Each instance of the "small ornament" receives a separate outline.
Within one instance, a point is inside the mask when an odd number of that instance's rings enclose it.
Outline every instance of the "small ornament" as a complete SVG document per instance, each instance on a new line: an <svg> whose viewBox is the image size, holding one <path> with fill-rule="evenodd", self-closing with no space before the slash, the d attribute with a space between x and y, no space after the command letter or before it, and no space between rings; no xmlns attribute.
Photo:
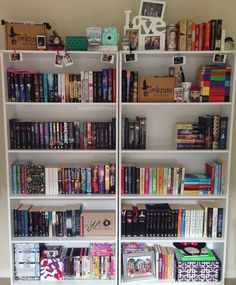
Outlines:
<svg viewBox="0 0 236 285"><path fill-rule="evenodd" d="M189 101L192 102L200 102L201 90L201 88L197 86L192 86L190 89L189 97Z"/></svg>
<svg viewBox="0 0 236 285"><path fill-rule="evenodd" d="M49 38L48 49L51 50L63 50L64 48L64 44L62 39L56 31L55 30L52 32L52 36L51 34Z"/></svg>

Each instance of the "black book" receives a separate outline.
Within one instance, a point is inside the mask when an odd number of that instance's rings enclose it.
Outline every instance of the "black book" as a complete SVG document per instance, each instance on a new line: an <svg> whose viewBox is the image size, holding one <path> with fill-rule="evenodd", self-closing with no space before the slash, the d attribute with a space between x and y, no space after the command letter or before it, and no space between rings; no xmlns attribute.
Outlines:
<svg viewBox="0 0 236 285"><path fill-rule="evenodd" d="M139 148L142 149L146 149L146 118L142 118L138 117L136 118L138 122L139 120L140 128L140 144Z"/></svg>
<svg viewBox="0 0 236 285"><path fill-rule="evenodd" d="M15 102L20 102L20 89L19 78L19 74L16 73L15 76L15 81L14 79L15 87Z"/></svg>
<svg viewBox="0 0 236 285"><path fill-rule="evenodd" d="M136 168L136 185L135 194L140 194L140 168Z"/></svg>
<svg viewBox="0 0 236 285"><path fill-rule="evenodd" d="M139 217L138 208L137 206L133 206L133 218L132 216L133 222L132 228L133 230L133 236L138 236L138 219Z"/></svg>
<svg viewBox="0 0 236 285"><path fill-rule="evenodd" d="M25 125L26 129L26 142L27 142L26 144L28 149L31 149L32 147L32 139L31 126L31 122L26 122L26 127Z"/></svg>
<svg viewBox="0 0 236 285"><path fill-rule="evenodd" d="M221 49L221 45L222 29L222 19L218 19L216 20L215 35L215 50L219 50Z"/></svg>
<svg viewBox="0 0 236 285"><path fill-rule="evenodd" d="M15 120L15 132L16 144L16 148L18 149L22 149L22 141L21 126L21 122L20 122L17 120Z"/></svg>
<svg viewBox="0 0 236 285"><path fill-rule="evenodd" d="M38 74L39 88L39 102L44 102L44 85L43 78L43 74Z"/></svg>
<svg viewBox="0 0 236 285"><path fill-rule="evenodd" d="M142 237L146 236L147 228L146 216L147 214L147 209L145 204L139 204L137 205L138 209L138 236Z"/></svg>
<svg viewBox="0 0 236 285"><path fill-rule="evenodd" d="M97 71L93 71L93 102L98 102L98 91L97 76Z"/></svg>
<svg viewBox="0 0 236 285"><path fill-rule="evenodd" d="M112 194L115 194L116 189L115 188L116 174L116 170L115 163L114 165L113 163L109 165L110 171L110 192L108 193Z"/></svg>
<svg viewBox="0 0 236 285"><path fill-rule="evenodd" d="M112 118L112 149L116 149L116 118Z"/></svg>
<svg viewBox="0 0 236 285"><path fill-rule="evenodd" d="M128 149L134 149L134 138L135 130L134 132L135 122L133 121L129 121L128 130Z"/></svg>
<svg viewBox="0 0 236 285"><path fill-rule="evenodd" d="M122 70L122 102L127 102L127 83L126 70Z"/></svg>
<svg viewBox="0 0 236 285"><path fill-rule="evenodd" d="M136 167L132 166L131 167L131 194L137 194L136 191Z"/></svg>
<svg viewBox="0 0 236 285"><path fill-rule="evenodd" d="M74 122L68 122L68 149L73 149L74 145Z"/></svg>
<svg viewBox="0 0 236 285"><path fill-rule="evenodd" d="M14 102L16 101L15 88L15 74L11 72L7 72L8 86L8 99L9 101Z"/></svg>
<svg viewBox="0 0 236 285"><path fill-rule="evenodd" d="M10 142L10 149L15 149L17 148L16 139L16 121L18 120L14 119L10 119L9 122L9 126Z"/></svg>
<svg viewBox="0 0 236 285"><path fill-rule="evenodd" d="M210 50L215 50L215 46L216 32L216 20L214 19L213 18L210 22L211 26L210 24Z"/></svg>
<svg viewBox="0 0 236 285"><path fill-rule="evenodd" d="M219 143L219 149L226 149L227 141L227 135L228 121L228 117L222 116L220 119L220 126Z"/></svg>
<svg viewBox="0 0 236 285"><path fill-rule="evenodd" d="M21 140L21 148L23 149L27 149L28 147L26 135L26 122L21 122L20 124Z"/></svg>
<svg viewBox="0 0 236 285"><path fill-rule="evenodd" d="M104 147L102 148L108 149L109 147L109 123L107 122L105 122L103 123L104 127Z"/></svg>
<svg viewBox="0 0 236 285"><path fill-rule="evenodd" d="M53 74L54 80L54 102L59 102L59 98L58 83L58 74Z"/></svg>
<svg viewBox="0 0 236 285"><path fill-rule="evenodd" d="M124 204L126 205L122 205L122 209L124 210L125 208L126 212L126 228L125 233L126 231L126 236L129 237L133 236L133 209L132 205L128 204Z"/></svg>
<svg viewBox="0 0 236 285"><path fill-rule="evenodd" d="M212 116L205 115L207 116L199 116L199 123L202 128L203 129L199 129L199 135L203 135L203 139L205 136L205 149L212 149L212 142L213 124L213 120Z"/></svg>
<svg viewBox="0 0 236 285"><path fill-rule="evenodd" d="M31 74L25 74L25 84L26 100L28 102L33 102L35 101L34 94L34 90L33 85L34 87L33 79L33 75Z"/></svg>
<svg viewBox="0 0 236 285"><path fill-rule="evenodd" d="M26 98L25 81L25 74L21 73L19 75L19 80L20 96L20 102L25 102L27 101Z"/></svg>
<svg viewBox="0 0 236 285"><path fill-rule="evenodd" d="M127 175L128 176L127 179L128 188L127 186L128 193L126 194L132 194L132 174L131 170L132 172L131 168L133 167L129 166L127 168L128 171Z"/></svg>
<svg viewBox="0 0 236 285"><path fill-rule="evenodd" d="M103 80L102 73L103 72L99 71L97 73L97 102L103 102L103 97L102 99L103 92L102 88L103 84L102 86L103 83L102 78Z"/></svg>

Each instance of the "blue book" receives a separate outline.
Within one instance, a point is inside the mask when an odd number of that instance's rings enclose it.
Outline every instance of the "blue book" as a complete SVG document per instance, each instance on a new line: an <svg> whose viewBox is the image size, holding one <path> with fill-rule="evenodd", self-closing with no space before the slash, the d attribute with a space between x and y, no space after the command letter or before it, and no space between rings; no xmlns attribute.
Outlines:
<svg viewBox="0 0 236 285"><path fill-rule="evenodd" d="M48 74L43 74L43 83L44 97L44 102L48 102Z"/></svg>
<svg viewBox="0 0 236 285"><path fill-rule="evenodd" d="M91 167L87 167L86 170L86 191L89 195L90 194L92 193L91 180Z"/></svg>

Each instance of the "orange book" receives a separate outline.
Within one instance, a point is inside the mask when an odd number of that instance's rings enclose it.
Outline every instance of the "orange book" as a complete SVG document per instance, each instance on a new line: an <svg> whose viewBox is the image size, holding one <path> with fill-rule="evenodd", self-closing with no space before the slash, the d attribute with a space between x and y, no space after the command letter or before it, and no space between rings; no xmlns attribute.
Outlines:
<svg viewBox="0 0 236 285"><path fill-rule="evenodd" d="M69 78L69 74L65 74L65 102L69 102L70 92L70 87Z"/></svg>

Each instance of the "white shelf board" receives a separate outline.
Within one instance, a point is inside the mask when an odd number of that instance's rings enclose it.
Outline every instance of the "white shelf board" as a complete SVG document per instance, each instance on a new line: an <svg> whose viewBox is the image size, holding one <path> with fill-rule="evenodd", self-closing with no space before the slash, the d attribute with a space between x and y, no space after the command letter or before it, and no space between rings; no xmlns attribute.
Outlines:
<svg viewBox="0 0 236 285"><path fill-rule="evenodd" d="M26 285L24 284L31 285L38 285L53 284L72 285L76 285L80 284L87 285L113 285L117 284L117 281L115 280L61 280L57 281L59 280L52 281L54 280L46 281L48 280L36 281L18 281L14 280L13 283L13 285Z"/></svg>
<svg viewBox="0 0 236 285"><path fill-rule="evenodd" d="M116 199L116 195L108 195L110 194L105 195L101 194L102 195L97 195L93 194L89 195L77 194L71 195L67 194L63 195L40 195L34 194L36 195L31 194L33 195L14 195L10 196L10 200L112 200Z"/></svg>
<svg viewBox="0 0 236 285"><path fill-rule="evenodd" d="M75 107L81 108L85 107L89 107L99 109L99 108L103 109L107 107L111 107L115 108L116 104L117 103L98 103L96 102L92 103L88 103L70 102L7 102L5 103L7 107L17 106L18 107L37 107L44 108L45 106L49 106L53 108L58 107L62 107L60 106L71 108L72 106Z"/></svg>
<svg viewBox="0 0 236 285"><path fill-rule="evenodd" d="M227 199L227 196L225 195L170 195L138 195L135 194L131 195L123 195L121 196L121 200L167 200L165 199L172 200L176 200L174 199L181 200L220 200Z"/></svg>
<svg viewBox="0 0 236 285"><path fill-rule="evenodd" d="M34 150L32 149L25 149L27 150L19 149L16 149L12 150L8 150L8 153L11 154L25 154L23 153L32 154L51 154L49 155L56 154L81 154L85 153L90 154L116 154L116 152L115 150L105 149L102 150L98 149L86 149L82 150L74 149L67 150L61 149L39 149Z"/></svg>
<svg viewBox="0 0 236 285"><path fill-rule="evenodd" d="M18 53L27 54L31 54L43 56L41 55L54 55L58 53L58 51L56 50L17 50ZM104 53L104 51L69 51L70 54L81 55L99 55ZM3 54L13 53L15 51L13 50L0 50ZM111 49L110 53L114 54L118 52L116 51L112 51ZM64 51L59 51L60 54L64 54L66 52Z"/></svg>
<svg viewBox="0 0 236 285"><path fill-rule="evenodd" d="M167 103L161 102L123 102L121 103L122 107L148 107L152 106L161 107L173 107L179 108L183 107L183 108L187 107L191 107L195 108L197 107L201 107L208 106L206 107L213 106L232 106L232 102L202 102L196 103L198 102L186 103L179 103L171 102Z"/></svg>
<svg viewBox="0 0 236 285"><path fill-rule="evenodd" d="M144 51L133 51L133 53L136 53L142 55L179 55L192 55L190 56L197 55L214 55L215 53L219 53L221 52L217 50L201 51L159 51L148 50ZM236 50L233 50L229 51L224 51L225 54L235 54L236 52ZM129 53L129 51L120 51L121 54L125 54Z"/></svg>
<svg viewBox="0 0 236 285"><path fill-rule="evenodd" d="M14 237L10 240L12 244L17 243L54 243L58 244L69 243L86 242L90 243L97 242L105 242L116 243L116 237L110 236L86 236L82 237Z"/></svg>
<svg viewBox="0 0 236 285"><path fill-rule="evenodd" d="M131 285L129 284L136 285L144 285L151 284L149 285L156 284L171 285L175 284L180 285L185 285L191 283L191 285L208 285L206 284L215 285L224 285L224 283L223 281L215 282L182 282L163 280L151 279L149 280L126 282L123 281L119 284L124 285Z"/></svg>
<svg viewBox="0 0 236 285"><path fill-rule="evenodd" d="M189 238L181 237L121 237L121 242L141 242L156 243L165 242L163 243L176 242L201 242L220 243L224 243L226 239L222 238L209 238L211 237L203 238L193 237Z"/></svg>
<svg viewBox="0 0 236 285"><path fill-rule="evenodd" d="M166 153L179 154L183 153L196 154L204 154L204 153L208 154L212 154L229 153L229 150L227 149L211 150L213 149L176 149L176 146L152 146L154 147L149 147L146 149L125 149L121 150L121 153L122 155L127 154L133 154L137 155L138 154L151 154Z"/></svg>

